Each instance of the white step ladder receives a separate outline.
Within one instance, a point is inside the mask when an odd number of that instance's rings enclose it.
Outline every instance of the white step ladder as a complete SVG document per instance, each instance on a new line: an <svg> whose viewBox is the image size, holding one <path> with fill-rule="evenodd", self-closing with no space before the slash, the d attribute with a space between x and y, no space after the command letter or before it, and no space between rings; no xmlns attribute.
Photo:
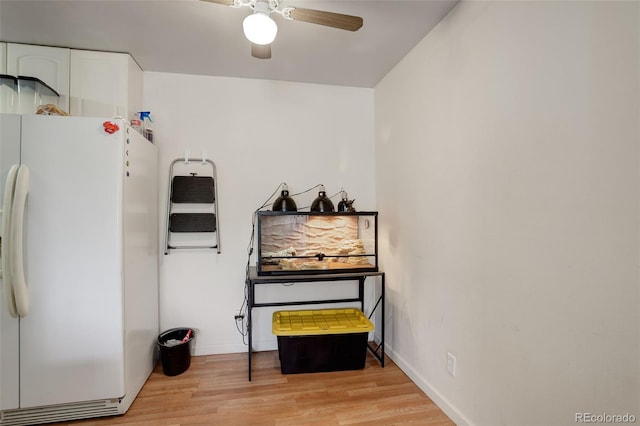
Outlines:
<svg viewBox="0 0 640 426"><path fill-rule="evenodd" d="M185 152L185 158L176 159L170 164L166 218L165 255L169 254L170 250L181 249L214 249L221 254L218 218L218 204L216 166L212 161L203 157L201 160L191 161Z"/></svg>

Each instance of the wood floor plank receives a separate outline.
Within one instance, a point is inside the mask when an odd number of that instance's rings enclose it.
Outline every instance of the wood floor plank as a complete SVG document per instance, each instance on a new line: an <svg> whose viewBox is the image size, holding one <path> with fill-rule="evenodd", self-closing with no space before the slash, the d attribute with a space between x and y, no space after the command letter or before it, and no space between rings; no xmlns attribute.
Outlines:
<svg viewBox="0 0 640 426"><path fill-rule="evenodd" d="M450 426L455 424L388 358L384 368L368 353L364 370L302 374L281 374L277 351L254 353L252 381L247 381L247 355L242 353L193 357L190 369L178 376L170 377L163 375L161 365L157 366L127 413L121 416L61 423L54 426L102 426L111 425L134 426L239 425L274 426L357 425L361 424Z"/></svg>

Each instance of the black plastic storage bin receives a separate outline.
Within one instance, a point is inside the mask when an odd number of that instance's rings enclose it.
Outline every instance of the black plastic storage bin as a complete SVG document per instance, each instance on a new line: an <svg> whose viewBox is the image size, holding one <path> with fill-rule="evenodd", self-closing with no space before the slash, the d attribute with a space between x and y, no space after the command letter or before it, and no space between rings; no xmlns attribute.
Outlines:
<svg viewBox="0 0 640 426"><path fill-rule="evenodd" d="M306 310L292 311L282 311L274 312L273 316L272 331L277 336L281 373L287 374L320 372L363 369L365 365L368 335L374 328L373 324L368 319L360 310L352 308L337 309Z"/></svg>
<svg viewBox="0 0 640 426"><path fill-rule="evenodd" d="M189 368L191 360L191 348L192 342L195 336L195 331L190 328L175 328L162 332L158 337L157 341L160 351L160 357L164 374L168 376L175 376L184 372Z"/></svg>
<svg viewBox="0 0 640 426"><path fill-rule="evenodd" d="M320 335L314 336L278 336L278 347L282 373L286 374L356 370L365 368L367 344L367 333L354 333L350 334Z"/></svg>

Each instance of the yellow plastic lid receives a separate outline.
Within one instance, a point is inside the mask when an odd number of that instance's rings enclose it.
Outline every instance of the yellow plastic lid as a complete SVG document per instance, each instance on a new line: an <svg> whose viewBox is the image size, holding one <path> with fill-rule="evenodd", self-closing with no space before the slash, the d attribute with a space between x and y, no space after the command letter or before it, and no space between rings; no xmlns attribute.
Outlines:
<svg viewBox="0 0 640 426"><path fill-rule="evenodd" d="M302 310L290 311L278 311L273 313L272 331L275 336L282 336L320 335L333 334L363 333L371 331L375 328L372 323L360 310L353 308L347 308L343 309Z"/></svg>

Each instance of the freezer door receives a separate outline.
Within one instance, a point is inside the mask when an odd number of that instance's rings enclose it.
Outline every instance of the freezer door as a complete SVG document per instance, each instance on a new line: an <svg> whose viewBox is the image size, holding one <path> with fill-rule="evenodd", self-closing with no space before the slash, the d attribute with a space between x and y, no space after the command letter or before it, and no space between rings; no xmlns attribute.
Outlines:
<svg viewBox="0 0 640 426"><path fill-rule="evenodd" d="M10 316L4 289L0 294L0 410L13 409L19 406L19 320ZM0 114L0 200L4 199L5 185L8 173L12 166L19 164L20 160L20 115ZM0 235L0 256L5 255L1 249L3 241L7 241L9 236Z"/></svg>
<svg viewBox="0 0 640 426"><path fill-rule="evenodd" d="M123 193L123 131L107 134L103 128L104 119L31 115L22 118L22 162L30 169L30 191L27 202L25 228L25 266L31 304L29 314L20 320L20 408L72 402L123 397L125 393L124 378L122 205Z"/></svg>

